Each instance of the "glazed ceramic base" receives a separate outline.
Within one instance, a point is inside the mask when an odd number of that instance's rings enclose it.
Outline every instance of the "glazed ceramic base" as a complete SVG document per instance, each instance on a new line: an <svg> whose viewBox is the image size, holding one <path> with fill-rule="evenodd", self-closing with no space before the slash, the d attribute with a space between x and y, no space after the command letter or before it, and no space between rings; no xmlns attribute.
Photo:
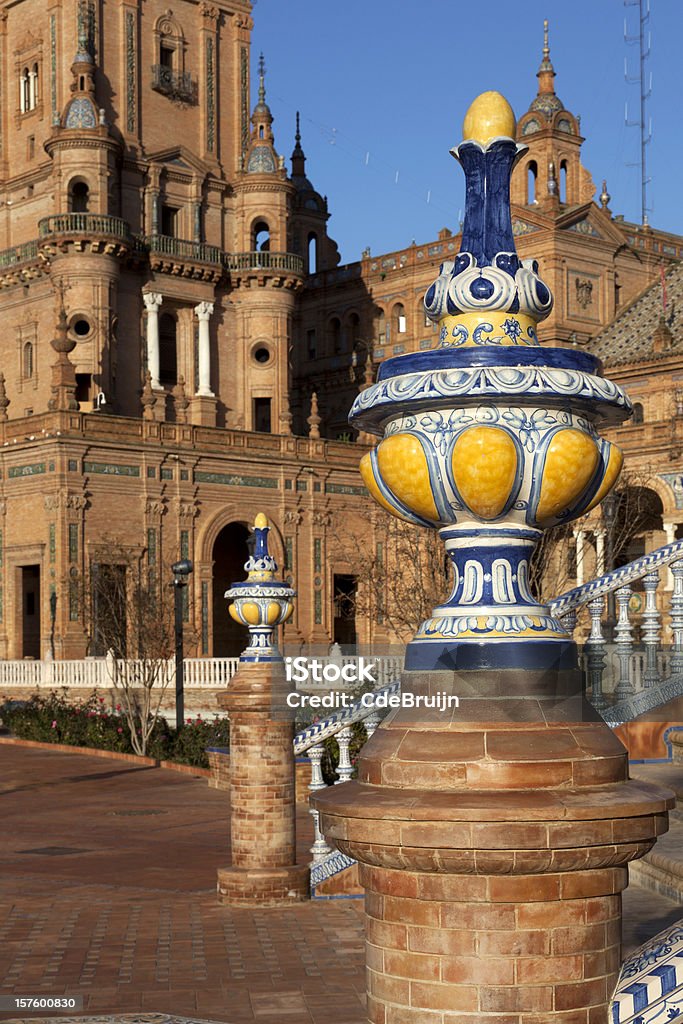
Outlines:
<svg viewBox="0 0 683 1024"><path fill-rule="evenodd" d="M442 638L428 639L418 637L409 643L406 648L405 667L407 671L470 670L493 670L510 668L533 671L569 670L577 668L577 652L575 643L565 636L550 640L497 640L487 639L447 640Z"/></svg>

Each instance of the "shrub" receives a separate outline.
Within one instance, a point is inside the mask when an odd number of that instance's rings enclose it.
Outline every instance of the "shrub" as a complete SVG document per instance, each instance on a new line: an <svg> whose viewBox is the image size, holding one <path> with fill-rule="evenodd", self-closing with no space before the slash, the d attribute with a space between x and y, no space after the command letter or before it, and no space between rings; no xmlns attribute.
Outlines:
<svg viewBox="0 0 683 1024"><path fill-rule="evenodd" d="M17 737L30 740L116 751L126 753L134 753L126 718L120 706L113 709L107 707L104 698L95 693L86 701L78 705L70 704L64 695L53 691L46 695L36 694L25 702L7 701L0 709L0 717L5 726ZM147 750L147 755L162 760L170 760L198 767L209 767L205 748L211 746L228 746L229 730L227 719L206 722L199 717L188 721L178 734L162 717L157 720L150 735Z"/></svg>

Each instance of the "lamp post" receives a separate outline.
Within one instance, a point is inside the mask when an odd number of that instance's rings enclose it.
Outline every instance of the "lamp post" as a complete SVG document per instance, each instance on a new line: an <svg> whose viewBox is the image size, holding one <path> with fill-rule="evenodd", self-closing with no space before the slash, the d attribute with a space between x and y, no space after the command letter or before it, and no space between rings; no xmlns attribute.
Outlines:
<svg viewBox="0 0 683 1024"><path fill-rule="evenodd" d="M176 696L176 730L180 730L184 723L184 675L183 652L183 590L188 584L188 577L193 571L193 564L188 558L172 564L174 595L175 664Z"/></svg>
<svg viewBox="0 0 683 1024"><path fill-rule="evenodd" d="M55 653L54 641L55 633L55 627L57 603L57 596L56 591L52 590L49 598L50 614L50 651L51 657L54 661Z"/></svg>
<svg viewBox="0 0 683 1024"><path fill-rule="evenodd" d="M605 572L610 573L614 568L614 530L616 522L616 518L620 502L620 494L612 492L603 499L601 507L606 534ZM607 595L607 618L605 624L605 631L606 639L609 643L613 643L616 624L616 608L614 591L609 591Z"/></svg>

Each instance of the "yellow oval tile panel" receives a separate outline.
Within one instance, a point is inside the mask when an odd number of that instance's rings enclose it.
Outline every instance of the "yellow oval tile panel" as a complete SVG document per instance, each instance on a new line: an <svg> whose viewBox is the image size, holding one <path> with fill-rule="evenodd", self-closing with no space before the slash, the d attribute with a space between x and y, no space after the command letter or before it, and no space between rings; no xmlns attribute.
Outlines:
<svg viewBox="0 0 683 1024"><path fill-rule="evenodd" d="M452 462L454 479L461 497L474 514L485 519L495 519L503 510L510 496L517 472L517 452L514 442L507 432L497 427L479 426L468 428L460 434L453 449Z"/></svg>
<svg viewBox="0 0 683 1024"><path fill-rule="evenodd" d="M558 431L551 439L546 456L540 493L536 514L537 521L541 523L554 518L573 504L587 485L596 470L599 458L598 448L592 438L573 427Z"/></svg>
<svg viewBox="0 0 683 1024"><path fill-rule="evenodd" d="M253 602L246 602L241 607L241 616L236 605L230 605L228 609L229 613L234 620L240 623L246 622L251 625L257 625L260 621L260 610L257 604Z"/></svg>
<svg viewBox="0 0 683 1024"><path fill-rule="evenodd" d="M377 448L377 462L383 483L412 511L424 518L434 521L439 519L430 484L429 469L426 456L419 438L410 434L395 434L383 440Z"/></svg>
<svg viewBox="0 0 683 1024"><path fill-rule="evenodd" d="M375 476L371 453L367 452L362 458L359 465L360 474L367 489L374 500L386 511L395 517L409 523L419 522L419 520L414 520L405 515L391 504L383 495L376 481Z"/></svg>
<svg viewBox="0 0 683 1024"><path fill-rule="evenodd" d="M619 447L613 443L608 442L609 448L609 454L607 462L607 467L601 484L599 488L591 502L587 507L585 511L589 511L599 504L612 488L616 482L621 470L623 463L623 453Z"/></svg>

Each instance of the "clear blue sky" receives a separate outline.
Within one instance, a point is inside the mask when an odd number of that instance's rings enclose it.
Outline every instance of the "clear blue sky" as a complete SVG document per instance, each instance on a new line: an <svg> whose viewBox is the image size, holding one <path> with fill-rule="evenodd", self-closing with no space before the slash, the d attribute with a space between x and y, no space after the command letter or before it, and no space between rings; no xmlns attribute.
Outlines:
<svg viewBox="0 0 683 1024"><path fill-rule="evenodd" d="M480 92L492 88L504 92L518 115L525 111L536 92L536 72L541 58L543 17L550 19L551 56L556 70L555 89L567 108L582 118L583 160L599 190L606 177L613 211L640 222L640 171L627 165L639 159L638 130L623 125L626 102L631 120L638 116L639 90L624 81L624 60L628 57L630 73L637 71L638 48L624 43L624 18L632 35L637 31L638 7L625 8L620 0L544 0L468 2L464 0L340 0L257 0L253 8L252 100L256 94L258 53L263 49L267 67L267 97L275 118L274 127L277 149L289 159L293 145L295 111L300 108L309 179L330 202L329 232L339 243L343 263L357 259L367 244L374 254L433 239L443 225L456 231L464 194L462 173L447 150L460 141L463 116L472 99ZM650 224L683 234L683 200L678 166L683 158L680 73L683 18L682 0L650 0L652 96L648 103L654 134L648 153Z"/></svg>

